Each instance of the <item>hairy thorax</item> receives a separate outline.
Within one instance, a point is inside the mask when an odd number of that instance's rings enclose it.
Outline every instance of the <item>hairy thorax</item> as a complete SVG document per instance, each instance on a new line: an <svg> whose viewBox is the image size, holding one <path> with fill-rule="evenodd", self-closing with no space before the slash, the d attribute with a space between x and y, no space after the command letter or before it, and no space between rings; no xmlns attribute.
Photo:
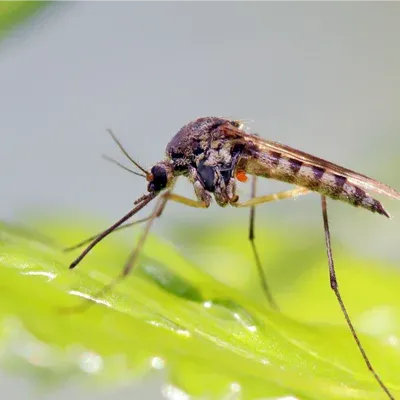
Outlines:
<svg viewBox="0 0 400 400"><path fill-rule="evenodd" d="M218 204L224 206L233 200L234 196L234 183L232 179L240 153L240 147L236 146L233 142L224 136L223 132L220 128L229 121L225 119L214 117L208 117L204 118L200 118L186 125L175 135L167 146L166 151L167 156L172 162L174 166L174 170L183 175L187 175L192 182L198 181L206 191L213 193Z"/></svg>

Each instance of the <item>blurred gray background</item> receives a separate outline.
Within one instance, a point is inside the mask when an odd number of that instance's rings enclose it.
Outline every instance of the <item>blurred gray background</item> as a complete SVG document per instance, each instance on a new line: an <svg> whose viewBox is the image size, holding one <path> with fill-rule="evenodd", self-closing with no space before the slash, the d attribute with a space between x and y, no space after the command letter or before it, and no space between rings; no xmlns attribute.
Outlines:
<svg viewBox="0 0 400 400"><path fill-rule="evenodd" d="M104 129L111 127L134 158L147 167L163 158L165 145L182 125L199 116L212 115L246 119L254 132L357 170L399 188L400 107L400 3L152 3L109 3L57 3L8 36L0 45L0 167L2 172L0 206L2 219L17 221L32 213L87 214L112 221L130 209L133 200L143 193L146 185L141 178L132 176L101 159L103 153L125 161ZM383 199L388 209L396 218L390 221L336 202L331 207L333 239L357 251L399 260L398 244L400 205L389 199ZM0 375L1 391L17 398L91 398L112 399L116 394L121 398L159 398L160 380L154 383L94 394L72 384L50 395L35 394L29 382ZM291 202L270 205L259 210L260 217L270 228L277 224L321 228L318 196L310 196ZM171 224L208 218L219 224L236 219L246 227L247 215L243 210L212 208L206 211L193 210L171 205L156 227L166 238ZM266 180L259 189L266 194L280 186ZM192 196L190 185L182 182L177 186L180 193Z"/></svg>

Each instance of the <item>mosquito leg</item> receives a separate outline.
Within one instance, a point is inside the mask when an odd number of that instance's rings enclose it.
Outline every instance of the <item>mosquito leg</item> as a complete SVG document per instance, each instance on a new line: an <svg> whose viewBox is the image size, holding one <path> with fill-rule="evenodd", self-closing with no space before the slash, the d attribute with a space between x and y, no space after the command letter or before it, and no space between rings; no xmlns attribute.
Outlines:
<svg viewBox="0 0 400 400"><path fill-rule="evenodd" d="M122 279L127 276L134 267L146 240L149 233L152 225L154 221L163 211L169 198L170 193L166 193L166 195L161 197L159 202L157 203L153 212L151 216L149 217L147 222L136 246L129 256L121 273L117 280Z"/></svg>
<svg viewBox="0 0 400 400"><path fill-rule="evenodd" d="M102 232L95 234L76 244L69 247L63 249L64 252L69 252L79 248L89 243L90 243L102 234ZM140 224L149 220L151 216L148 216L148 217L119 226L114 229L113 232L119 231L126 228L136 225Z"/></svg>
<svg viewBox="0 0 400 400"><path fill-rule="evenodd" d="M142 197L140 202L127 214L108 228L95 238L71 264L69 268L72 269L76 267L79 263L91 250L98 243L107 236L111 233L119 226L136 214L138 212L158 195L154 193L155 194L150 194Z"/></svg>
<svg viewBox="0 0 400 400"><path fill-rule="evenodd" d="M279 309L272 295L268 285L265 273L262 267L261 261L254 241L255 237L254 233L255 229L255 206L264 203L296 197L300 195L309 193L308 189L299 187L291 190L268 195L256 197L256 176L253 177L252 186L251 199L241 203L236 201L231 203L234 207L250 207L249 238L254 256L262 289L271 307L277 310Z"/></svg>
<svg viewBox="0 0 400 400"><path fill-rule="evenodd" d="M297 188L290 190L262 196L251 198L250 200L243 202L232 202L231 205L237 207L252 207L261 204L274 201L281 200L289 198L294 198L301 195L305 194L310 193L310 190L302 187L297 187Z"/></svg>
<svg viewBox="0 0 400 400"><path fill-rule="evenodd" d="M151 227L155 219L160 216L165 207L166 204L169 200L181 203L191 207L204 208L208 206L205 203L187 198L182 196L167 192L160 200L157 204L151 216L147 217L149 218L136 247L132 252L124 266L123 270L117 280L121 279L127 276L134 267L137 259L143 247Z"/></svg>
<svg viewBox="0 0 400 400"><path fill-rule="evenodd" d="M112 282L103 289L96 297L103 295L111 290L117 283L123 279L133 270L136 265L137 260L139 256L144 245L153 223L156 218L160 216L169 200L175 201L192 207L199 207L203 208L208 206L206 204L200 201L193 200L182 196L167 192L158 201L152 214L147 218L147 222L140 237L136 246L128 258L120 275Z"/></svg>
<svg viewBox="0 0 400 400"><path fill-rule="evenodd" d="M272 295L268 285L266 277L255 243L255 207L254 205L250 207L249 235L249 238L253 253L262 289L271 307L277 310L279 309ZM257 177L253 175L251 193L251 197L253 200L256 196L256 187Z"/></svg>
<svg viewBox="0 0 400 400"><path fill-rule="evenodd" d="M336 296L345 319L354 339L361 354L368 369L373 375L375 379L383 390L391 400L394 400L394 398L373 367L364 349L356 332L341 296L335 270L333 257L332 253L330 232L329 227L326 197L321 195L322 212L324 228L326 248L329 267L330 285Z"/></svg>
<svg viewBox="0 0 400 400"><path fill-rule="evenodd" d="M179 195L168 193L166 193L162 196L168 196L170 201L171 200L191 207L204 208L208 206L205 203L194 200ZM104 232L100 232L87 238L80 242L76 244L69 247L63 249L64 252L69 252L79 248L91 242L99 237ZM139 220L116 227L113 231L114 232L136 225L143 223L147 221L152 218L152 215ZM160 217L162 213L163 209L156 215L156 218Z"/></svg>
<svg viewBox="0 0 400 400"><path fill-rule="evenodd" d="M196 200L191 199L183 196L172 193L168 193L168 200L174 201L185 205L190 207L201 208L205 208L209 207L210 203L206 201Z"/></svg>
<svg viewBox="0 0 400 400"><path fill-rule="evenodd" d="M100 297L109 292L117 283L125 278L132 270L135 266L138 258L146 240L154 220L160 216L169 200L177 202L191 207L202 208L207 208L210 204L205 201L195 200L169 192L165 192L159 199L151 215L143 219L120 227L120 224L128 219L128 215L132 217L132 211L115 224L113 225L114 229L109 228L98 236L95 236L94 242L95 244L118 227L123 228L141 222L147 222L135 249L131 253L120 275L109 284L105 286L102 290L95 294L94 298ZM80 312L85 310L95 303L89 302L84 302L78 306L61 310L64 312ZM83 257L95 245L90 245L81 255L77 260L81 260Z"/></svg>
<svg viewBox="0 0 400 400"><path fill-rule="evenodd" d="M147 223L145 227L139 240L137 245L131 253L121 273L109 284L105 286L92 297L95 299L103 296L107 293L110 292L115 285L126 277L135 266L139 255L142 249L151 227L153 222L162 212L168 200L168 191L165 195L160 197L152 213L148 218ZM62 309L63 312L80 312L84 311L94 304L93 302L85 301L80 304L79 306Z"/></svg>

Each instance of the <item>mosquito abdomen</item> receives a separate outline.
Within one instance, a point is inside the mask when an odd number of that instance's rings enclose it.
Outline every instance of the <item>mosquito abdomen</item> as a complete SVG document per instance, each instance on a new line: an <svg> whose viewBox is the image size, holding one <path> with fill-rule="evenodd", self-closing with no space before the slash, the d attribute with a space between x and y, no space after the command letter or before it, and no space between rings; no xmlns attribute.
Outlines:
<svg viewBox="0 0 400 400"><path fill-rule="evenodd" d="M372 212L376 212L387 217L390 217L380 202L372 197L366 192L358 186L352 183L345 177L332 172L325 170L321 178L320 185L318 191L334 199L340 200L351 204L354 206L364 208Z"/></svg>
<svg viewBox="0 0 400 400"><path fill-rule="evenodd" d="M362 207L372 212L376 212L387 217L390 217L380 202L371 197L367 192L350 182L346 177L324 168L304 162L298 159L286 157L277 152L268 152L268 154L264 154L263 157L258 159L257 165L249 166L256 174L290 183L307 188L325 195L331 198L349 203L357 207ZM260 167L260 161L264 166L263 170Z"/></svg>

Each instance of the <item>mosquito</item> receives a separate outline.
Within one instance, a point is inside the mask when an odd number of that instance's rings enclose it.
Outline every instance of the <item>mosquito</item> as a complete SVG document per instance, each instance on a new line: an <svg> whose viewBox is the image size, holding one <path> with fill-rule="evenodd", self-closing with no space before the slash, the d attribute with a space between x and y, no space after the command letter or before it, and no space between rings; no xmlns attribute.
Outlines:
<svg viewBox="0 0 400 400"><path fill-rule="evenodd" d="M125 278L135 267L140 253L155 219L160 217L169 201L173 201L190 207L201 208L209 208L213 196L218 206L246 207L250 209L249 239L263 292L271 307L278 309L269 287L255 243L255 207L261 204L291 198L317 191L321 197L322 217L331 288L334 292L344 317L364 361L368 369L389 399L394 400L393 396L372 365L359 339L339 290L332 252L327 206L327 197L353 205L389 218L389 214L378 200L374 199L368 192L373 192L400 200L400 193L388 186L368 177L288 146L264 139L254 134L246 133L240 121L216 117L203 117L190 122L181 128L168 144L166 148L166 158L156 164L148 171L131 158L111 130L107 131L124 154L140 172L133 171L116 161L107 157L108 160L133 173L147 179L147 193L135 201L133 209L107 229L66 250L72 250L90 243L70 265L70 269L75 268L90 251L103 239L114 231L136 224L146 223L136 246L130 254L121 272L115 280L104 289L109 290L119 281ZM294 189L272 194L256 196L256 183L258 177L278 180L295 185ZM193 185L196 199L187 198L173 192L176 181L179 176L185 176ZM252 175L251 196L248 201L241 201L236 193L237 181L244 182L248 179L247 175ZM150 215L140 220L123 224L156 198L155 205Z"/></svg>

